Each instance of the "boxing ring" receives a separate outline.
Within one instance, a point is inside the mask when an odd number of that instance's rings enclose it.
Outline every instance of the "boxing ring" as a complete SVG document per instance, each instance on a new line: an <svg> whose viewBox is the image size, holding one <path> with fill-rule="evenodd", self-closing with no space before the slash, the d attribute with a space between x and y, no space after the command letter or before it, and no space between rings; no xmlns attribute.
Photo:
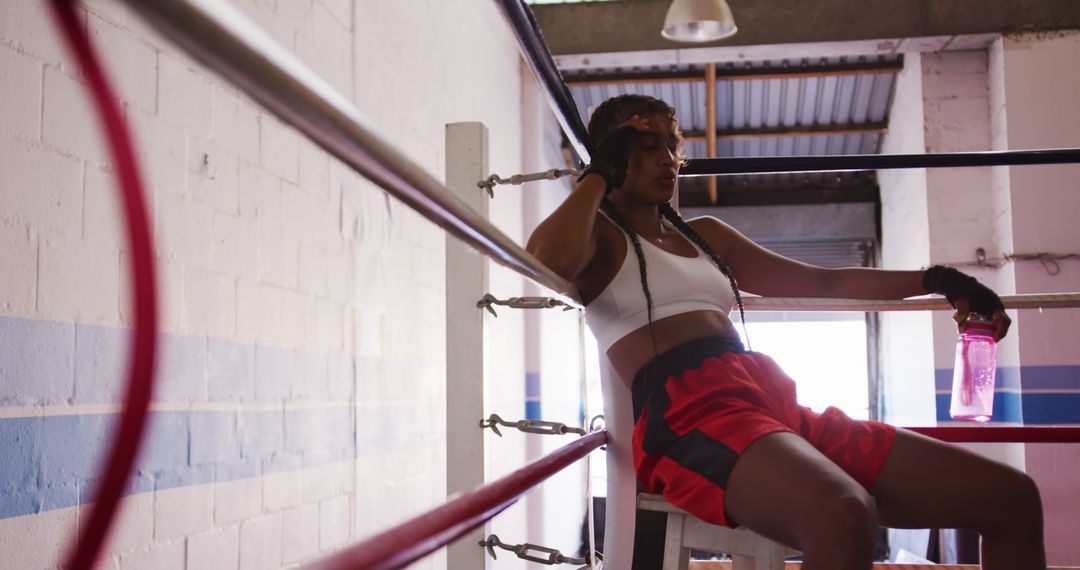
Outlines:
<svg viewBox="0 0 1080 570"><path fill-rule="evenodd" d="M228 4L204 0L130 0L126 4L172 41L331 154L473 249L555 293L562 305L581 308L573 286L548 269L370 127L365 118L347 100ZM87 527L70 554L67 566L78 569L93 567L100 554L142 439L153 388L157 320L152 238L133 151L121 115L70 0L52 0L58 21L72 52L87 76L117 166L132 255L131 281L134 294L134 333L126 397L122 417ZM313 565L320 568L399 568L450 543L488 521L537 484L610 442L608 432L599 429L508 475L463 494L441 506L347 548ZM687 176L762 172L1080 163L1080 149L1041 150L930 155L858 156L691 160L682 173ZM501 11L519 39L523 56L536 75L580 160L589 160L584 127L527 7L518 0L497 0ZM970 428L912 428L948 442L1080 442L1080 427ZM839 299L746 299L746 310L828 310L875 311L952 309L943 299L863 302ZM1080 307L1080 293L1046 295L1016 295L1002 297L1007 309Z"/></svg>

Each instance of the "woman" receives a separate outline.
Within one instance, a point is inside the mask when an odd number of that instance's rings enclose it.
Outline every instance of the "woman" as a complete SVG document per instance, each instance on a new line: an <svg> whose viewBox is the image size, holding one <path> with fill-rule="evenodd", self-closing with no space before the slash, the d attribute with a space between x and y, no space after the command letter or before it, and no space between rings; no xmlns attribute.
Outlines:
<svg viewBox="0 0 1080 570"><path fill-rule="evenodd" d="M673 109L660 99L624 94L598 106L588 126L595 156L567 199L531 236L527 250L578 288L592 329L618 376L632 390L636 421L632 443L638 479L644 488L708 522L742 526L803 552L805 570L871 569L877 525L899 528L971 528L981 533L984 569L1045 569L1040 497L1034 482L1024 473L953 446L881 423L852 420L834 407L819 415L796 404L794 383L767 356L745 351L727 314L735 300L742 314L739 289L759 295L894 299L934 292L946 295L962 317L970 310L993 316L997 339L1006 335L1010 322L997 295L974 279L951 268L937 266L925 271L889 271L863 268L825 269L796 262L763 249L718 219L707 217L684 221L671 206L681 159L682 138Z"/></svg>

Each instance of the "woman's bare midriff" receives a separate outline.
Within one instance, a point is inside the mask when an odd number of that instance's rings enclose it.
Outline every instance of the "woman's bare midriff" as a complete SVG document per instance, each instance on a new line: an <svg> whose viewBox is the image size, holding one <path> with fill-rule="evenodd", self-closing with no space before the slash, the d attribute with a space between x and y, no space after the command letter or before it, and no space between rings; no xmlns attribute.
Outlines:
<svg viewBox="0 0 1080 570"><path fill-rule="evenodd" d="M701 310L676 315L654 321L653 328L657 344L655 354L648 325L641 327L619 340L607 351L607 355L615 371L626 386L629 388L637 371L656 356L683 343L704 337L719 336L738 338L737 331L727 315L719 311Z"/></svg>

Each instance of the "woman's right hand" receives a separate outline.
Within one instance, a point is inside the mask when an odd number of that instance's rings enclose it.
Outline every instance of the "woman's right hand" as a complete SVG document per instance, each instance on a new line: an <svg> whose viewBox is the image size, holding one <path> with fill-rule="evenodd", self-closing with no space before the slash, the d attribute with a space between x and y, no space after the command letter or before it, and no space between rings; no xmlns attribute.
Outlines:
<svg viewBox="0 0 1080 570"><path fill-rule="evenodd" d="M596 174L604 178L607 183L605 195L622 186L624 181L634 141L639 132L648 130L649 123L647 119L639 115L634 115L610 133L598 143L592 155L592 160L579 179L580 180L589 174Z"/></svg>

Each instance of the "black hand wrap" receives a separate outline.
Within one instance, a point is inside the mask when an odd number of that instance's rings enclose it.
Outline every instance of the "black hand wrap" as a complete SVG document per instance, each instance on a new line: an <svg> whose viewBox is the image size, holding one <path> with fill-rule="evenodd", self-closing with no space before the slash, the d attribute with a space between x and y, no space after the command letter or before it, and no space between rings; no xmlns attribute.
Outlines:
<svg viewBox="0 0 1080 570"><path fill-rule="evenodd" d="M997 294L974 278L951 267L935 265L925 271L922 281L923 286L927 292L943 294L954 307L957 300L961 298L967 298L969 302L969 311L989 317L997 310L1004 310L1003 303Z"/></svg>
<svg viewBox="0 0 1080 570"><path fill-rule="evenodd" d="M633 143L638 133L638 129L628 125L614 130L598 144L592 155L592 161L579 177L578 182L589 174L594 173L603 177L607 182L605 195L622 186L625 179L626 171Z"/></svg>

